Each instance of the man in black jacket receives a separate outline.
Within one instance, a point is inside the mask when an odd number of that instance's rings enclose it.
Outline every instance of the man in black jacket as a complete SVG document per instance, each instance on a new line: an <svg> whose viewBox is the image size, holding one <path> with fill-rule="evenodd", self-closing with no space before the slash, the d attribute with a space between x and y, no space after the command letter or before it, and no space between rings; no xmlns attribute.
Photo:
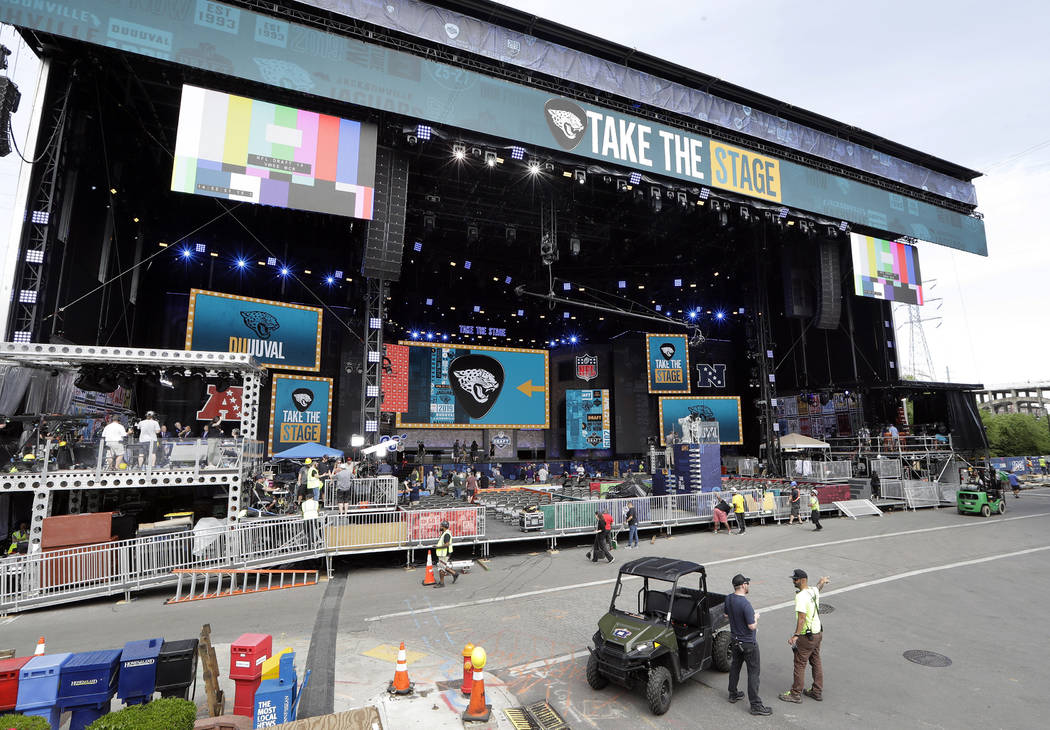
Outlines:
<svg viewBox="0 0 1050 730"><path fill-rule="evenodd" d="M609 563L613 562L613 557L609 551L607 545L607 534L608 532L605 518L599 511L595 511L596 523L596 532L594 542L592 549L586 556L593 562L597 562L600 555L604 555Z"/></svg>

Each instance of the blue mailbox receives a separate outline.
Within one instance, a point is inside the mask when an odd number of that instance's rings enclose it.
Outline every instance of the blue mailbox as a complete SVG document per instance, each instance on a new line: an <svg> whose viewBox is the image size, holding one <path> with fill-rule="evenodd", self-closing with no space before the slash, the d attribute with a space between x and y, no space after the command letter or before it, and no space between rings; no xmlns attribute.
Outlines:
<svg viewBox="0 0 1050 730"><path fill-rule="evenodd" d="M61 710L57 705L58 690L61 668L73 657L71 653L35 656L20 669L16 710L27 715L34 715L46 718L52 728L60 727Z"/></svg>
<svg viewBox="0 0 1050 730"><path fill-rule="evenodd" d="M127 642L121 654L117 696L124 701L124 705L142 704L148 702L152 697L155 691L156 673L159 653L164 642L163 637Z"/></svg>
<svg viewBox="0 0 1050 730"><path fill-rule="evenodd" d="M111 700L117 689L121 649L75 653L61 669L58 690L58 708L72 712L69 730L82 730L99 717L109 712Z"/></svg>
<svg viewBox="0 0 1050 730"><path fill-rule="evenodd" d="M295 719L295 699L297 691L297 677L294 666L294 651L281 655L278 679L263 680L254 694L254 721L253 728L263 728L277 726Z"/></svg>

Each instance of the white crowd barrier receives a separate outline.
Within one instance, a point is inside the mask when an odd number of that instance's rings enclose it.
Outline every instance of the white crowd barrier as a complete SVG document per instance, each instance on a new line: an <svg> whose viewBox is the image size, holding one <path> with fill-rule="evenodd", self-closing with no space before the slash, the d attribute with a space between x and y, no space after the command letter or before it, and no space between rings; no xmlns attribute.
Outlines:
<svg viewBox="0 0 1050 730"><path fill-rule="evenodd" d="M364 504L373 509L392 509L397 506L398 494L398 478L387 475L377 477L355 478L351 481L349 504L356 506ZM331 508L338 503L338 492L336 488L336 481L334 477L326 478L322 492L322 500L325 507Z"/></svg>

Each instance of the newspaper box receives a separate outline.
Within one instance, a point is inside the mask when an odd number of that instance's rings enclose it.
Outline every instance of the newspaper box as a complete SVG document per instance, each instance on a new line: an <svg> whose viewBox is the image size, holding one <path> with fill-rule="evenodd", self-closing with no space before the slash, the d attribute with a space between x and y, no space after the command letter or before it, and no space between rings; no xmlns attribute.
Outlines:
<svg viewBox="0 0 1050 730"><path fill-rule="evenodd" d="M82 730L101 716L109 712L111 700L116 691L121 650L115 649L73 654L71 658L62 668L60 674L57 706L63 710L71 710L72 714L69 730Z"/></svg>
<svg viewBox="0 0 1050 730"><path fill-rule="evenodd" d="M163 637L127 642L121 654L117 696L124 701L124 705L142 704L149 701L155 692L155 686L158 655L164 642Z"/></svg>
<svg viewBox="0 0 1050 730"><path fill-rule="evenodd" d="M57 706L58 689L61 668L74 656L70 653L34 656L31 660L24 664L20 671L16 707L17 711L27 715L34 715L46 718L52 728L58 728L61 715L61 711Z"/></svg>

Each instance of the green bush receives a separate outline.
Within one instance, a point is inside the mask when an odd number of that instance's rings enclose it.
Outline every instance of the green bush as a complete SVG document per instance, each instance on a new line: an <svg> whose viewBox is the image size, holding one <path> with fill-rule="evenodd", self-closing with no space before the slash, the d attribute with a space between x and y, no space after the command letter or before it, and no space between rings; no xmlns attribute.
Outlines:
<svg viewBox="0 0 1050 730"><path fill-rule="evenodd" d="M88 730L192 730L197 714L196 706L192 702L178 698L164 698L142 705L134 705L101 717L88 726Z"/></svg>
<svg viewBox="0 0 1050 730"><path fill-rule="evenodd" d="M49 722L45 718L37 716L29 716L18 714L5 714L0 717L0 727L3 730L51 730Z"/></svg>

